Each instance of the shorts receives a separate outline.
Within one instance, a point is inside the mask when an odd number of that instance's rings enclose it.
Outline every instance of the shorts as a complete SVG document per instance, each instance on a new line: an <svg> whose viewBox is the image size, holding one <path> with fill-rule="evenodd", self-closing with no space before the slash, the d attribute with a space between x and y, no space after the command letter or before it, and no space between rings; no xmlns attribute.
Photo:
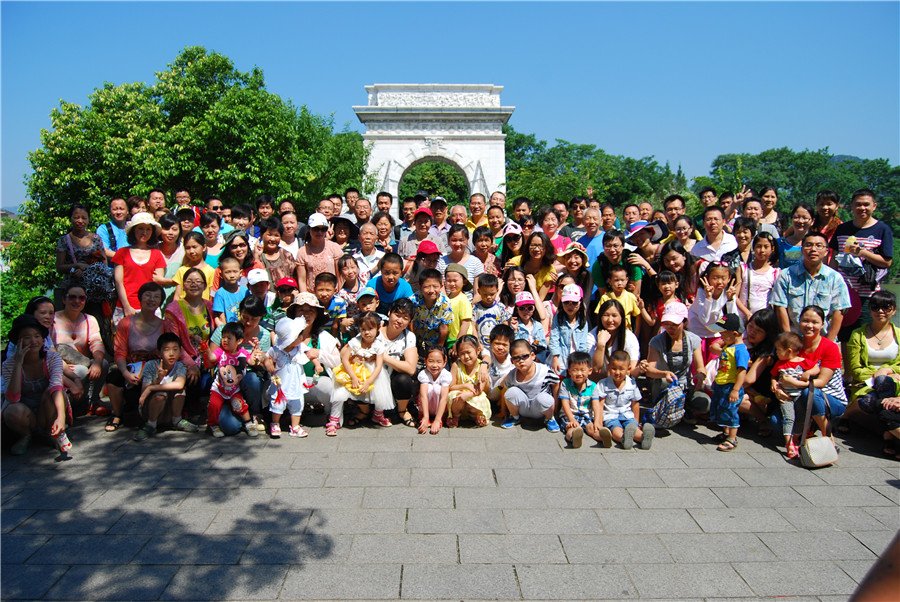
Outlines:
<svg viewBox="0 0 900 602"><path fill-rule="evenodd" d="M616 428L621 428L623 429L630 424L635 424L633 425L639 426L636 420L632 418L628 418L622 416L612 419L604 420L604 426L609 429L612 430Z"/></svg>
<svg viewBox="0 0 900 602"><path fill-rule="evenodd" d="M739 420L738 409L745 393L742 387L738 393L738 401L733 403L729 402L729 397L734 385L730 383L725 384L714 384L710 408L710 419L716 422L719 426L731 428L738 428L740 424Z"/></svg>
<svg viewBox="0 0 900 602"><path fill-rule="evenodd" d="M588 425L593 423L593 419L587 414L574 414L574 418L579 427L583 429ZM560 412L558 422L561 428L565 430L565 427L568 423L568 419L564 412Z"/></svg>

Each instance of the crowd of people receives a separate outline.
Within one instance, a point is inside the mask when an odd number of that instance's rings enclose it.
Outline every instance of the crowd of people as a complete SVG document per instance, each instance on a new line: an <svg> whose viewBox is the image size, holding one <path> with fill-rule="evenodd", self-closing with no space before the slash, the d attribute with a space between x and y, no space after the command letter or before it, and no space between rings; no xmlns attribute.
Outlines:
<svg viewBox="0 0 900 602"><path fill-rule="evenodd" d="M216 195L196 207L187 190L175 190L173 208L162 191L109 202L109 221L92 230L87 207L77 204L70 209L71 230L56 243L56 263L62 282L55 299L38 296L13 323L2 369L3 425L15 434L12 454L24 454L33 437L49 438L65 453L72 448L65 430L77 413L107 414L106 432L128 427L139 442L165 429L197 433L203 425L214 438L228 435L305 437L304 412L326 413L324 435L369 421L380 428L400 424L431 434L466 423L510 428L531 419L578 448L585 433L602 447L651 448L657 429L704 420L720 432L710 444L723 453L738 448L742 418L764 437L780 426L785 457L796 458L810 404L811 428L828 437L855 424L883 436L883 453L896 457L900 435L900 330L892 324L897 299L880 288L894 257L891 228L876 218L876 193L858 189L848 202L853 221L840 222L838 194L828 191L780 216L776 189L717 194L711 187L700 190L701 214L688 217L683 197L670 195L658 209L648 201L617 208L594 198L593 192L534 210L528 198L473 194L467 206L422 193L399 203L382 191L371 201L352 188L319 201L315 212L301 219L293 202L262 195L252 204L228 205Z"/></svg>

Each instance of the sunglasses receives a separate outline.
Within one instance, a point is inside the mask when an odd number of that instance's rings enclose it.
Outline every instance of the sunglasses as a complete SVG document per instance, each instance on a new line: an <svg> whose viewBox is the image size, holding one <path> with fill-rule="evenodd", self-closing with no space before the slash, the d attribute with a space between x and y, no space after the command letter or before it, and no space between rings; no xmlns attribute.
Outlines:
<svg viewBox="0 0 900 602"><path fill-rule="evenodd" d="M519 362L524 361L530 358L532 354L528 353L530 354L525 354L521 355L513 356L512 355L510 359L514 362Z"/></svg>
<svg viewBox="0 0 900 602"><path fill-rule="evenodd" d="M86 295L77 295L69 294L68 296L67 294L67 299L73 301L86 301Z"/></svg>
<svg viewBox="0 0 900 602"><path fill-rule="evenodd" d="M327 232L328 228L329 227L320 226L318 227L312 227L311 229L312 231L321 232Z"/></svg>

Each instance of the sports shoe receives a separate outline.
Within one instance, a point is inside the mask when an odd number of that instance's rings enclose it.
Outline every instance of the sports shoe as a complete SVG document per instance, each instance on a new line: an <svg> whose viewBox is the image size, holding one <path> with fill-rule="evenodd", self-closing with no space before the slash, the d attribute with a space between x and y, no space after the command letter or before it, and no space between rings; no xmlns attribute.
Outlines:
<svg viewBox="0 0 900 602"><path fill-rule="evenodd" d="M174 429L178 431L185 432L189 432L193 433L198 432L199 428L198 425L195 424L186 419L182 418L181 420L174 425Z"/></svg>
<svg viewBox="0 0 900 602"><path fill-rule="evenodd" d="M573 429L572 434L571 440L573 448L581 448L583 436L585 431L579 426Z"/></svg>
<svg viewBox="0 0 900 602"><path fill-rule="evenodd" d="M153 436L156 432L156 428L147 424L146 424L134 435L133 439L136 441L143 441Z"/></svg>
<svg viewBox="0 0 900 602"><path fill-rule="evenodd" d="M214 438L223 438L225 435L217 424L212 426L208 427L210 432Z"/></svg>
<svg viewBox="0 0 900 602"><path fill-rule="evenodd" d="M560 428L555 418L551 417L545 421L545 426L550 433L556 433L560 431Z"/></svg>
<svg viewBox="0 0 900 602"><path fill-rule="evenodd" d="M249 421L242 425L241 430L247 433L248 436L252 438L258 437L259 431L255 427L250 425Z"/></svg>
<svg viewBox="0 0 900 602"><path fill-rule="evenodd" d="M640 445L641 449L646 450L650 450L655 434L655 425L646 422L642 428L642 440Z"/></svg>
<svg viewBox="0 0 900 602"><path fill-rule="evenodd" d="M270 437L276 439L280 438L282 432L279 424L274 422L270 425L270 432L269 430Z"/></svg>
<svg viewBox="0 0 900 602"><path fill-rule="evenodd" d="M304 438L308 436L308 432L298 425L299 426L291 426L289 436L299 438Z"/></svg>
<svg viewBox="0 0 900 602"><path fill-rule="evenodd" d="M73 446L69 440L65 431L61 431L59 434L54 437L56 441L58 447L61 452L69 452Z"/></svg>
<svg viewBox="0 0 900 602"><path fill-rule="evenodd" d="M630 423L624 428L623 441L622 440L623 449L630 450L633 448L634 442L634 437L638 426L634 423Z"/></svg>
<svg viewBox="0 0 900 602"><path fill-rule="evenodd" d="M508 429L518 425L520 421L520 417L518 416L509 416L505 419L501 425L502 428Z"/></svg>
<svg viewBox="0 0 900 602"><path fill-rule="evenodd" d="M261 432L265 432L266 430L265 422L261 419L254 418L251 422L251 425L255 425L256 429L257 430Z"/></svg>
<svg viewBox="0 0 900 602"><path fill-rule="evenodd" d="M600 440L601 446L604 448L610 448L612 445L612 435L610 429L604 426L599 428L598 436Z"/></svg>

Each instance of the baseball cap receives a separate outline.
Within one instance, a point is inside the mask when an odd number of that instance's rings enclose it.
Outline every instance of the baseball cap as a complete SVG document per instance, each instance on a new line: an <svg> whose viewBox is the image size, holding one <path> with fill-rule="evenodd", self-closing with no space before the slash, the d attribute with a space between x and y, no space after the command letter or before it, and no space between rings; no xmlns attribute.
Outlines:
<svg viewBox="0 0 900 602"><path fill-rule="evenodd" d="M432 241L427 239L421 241L418 246L417 250L417 254L429 254L440 253L440 252L436 244Z"/></svg>
<svg viewBox="0 0 900 602"><path fill-rule="evenodd" d="M670 322L678 324L688 320L688 310L685 304L676 301L665 305L660 322Z"/></svg>
<svg viewBox="0 0 900 602"><path fill-rule="evenodd" d="M374 288L370 287L364 287L357 296L357 301L363 297L368 296L374 296L377 300L379 297L377 292Z"/></svg>
<svg viewBox="0 0 900 602"><path fill-rule="evenodd" d="M583 297L583 293L581 289L578 285L574 284L569 284L564 287L562 293L561 298L561 302L572 301L580 302Z"/></svg>
<svg viewBox="0 0 900 602"><path fill-rule="evenodd" d="M248 284L252 286L253 285L263 282L269 282L268 274L265 269L257 268L250 270L247 276Z"/></svg>
<svg viewBox="0 0 900 602"><path fill-rule="evenodd" d="M433 221L433 214L431 210L429 208L425 207L420 207L415 211L413 219L415 220L416 217L421 214L425 214L431 218Z"/></svg>
<svg viewBox="0 0 900 602"><path fill-rule="evenodd" d="M308 219L308 225L310 228L321 227L329 227L329 221L327 217L320 213L316 212L317 213L312 213Z"/></svg>
<svg viewBox="0 0 900 602"><path fill-rule="evenodd" d="M515 306L532 305L536 305L533 297L531 293L526 291L523 291L516 294L515 301Z"/></svg>
<svg viewBox="0 0 900 602"><path fill-rule="evenodd" d="M503 236L511 234L516 234L520 235L524 232L521 227L518 223L512 222L508 222L505 226L503 230Z"/></svg>
<svg viewBox="0 0 900 602"><path fill-rule="evenodd" d="M743 333L743 327L739 318L736 314L726 313L710 327L711 330L719 332L730 331L734 331L739 333Z"/></svg>
<svg viewBox="0 0 900 602"><path fill-rule="evenodd" d="M276 289L289 286L290 287L297 289L298 285L296 281L292 278L285 277L278 280L276 284Z"/></svg>

